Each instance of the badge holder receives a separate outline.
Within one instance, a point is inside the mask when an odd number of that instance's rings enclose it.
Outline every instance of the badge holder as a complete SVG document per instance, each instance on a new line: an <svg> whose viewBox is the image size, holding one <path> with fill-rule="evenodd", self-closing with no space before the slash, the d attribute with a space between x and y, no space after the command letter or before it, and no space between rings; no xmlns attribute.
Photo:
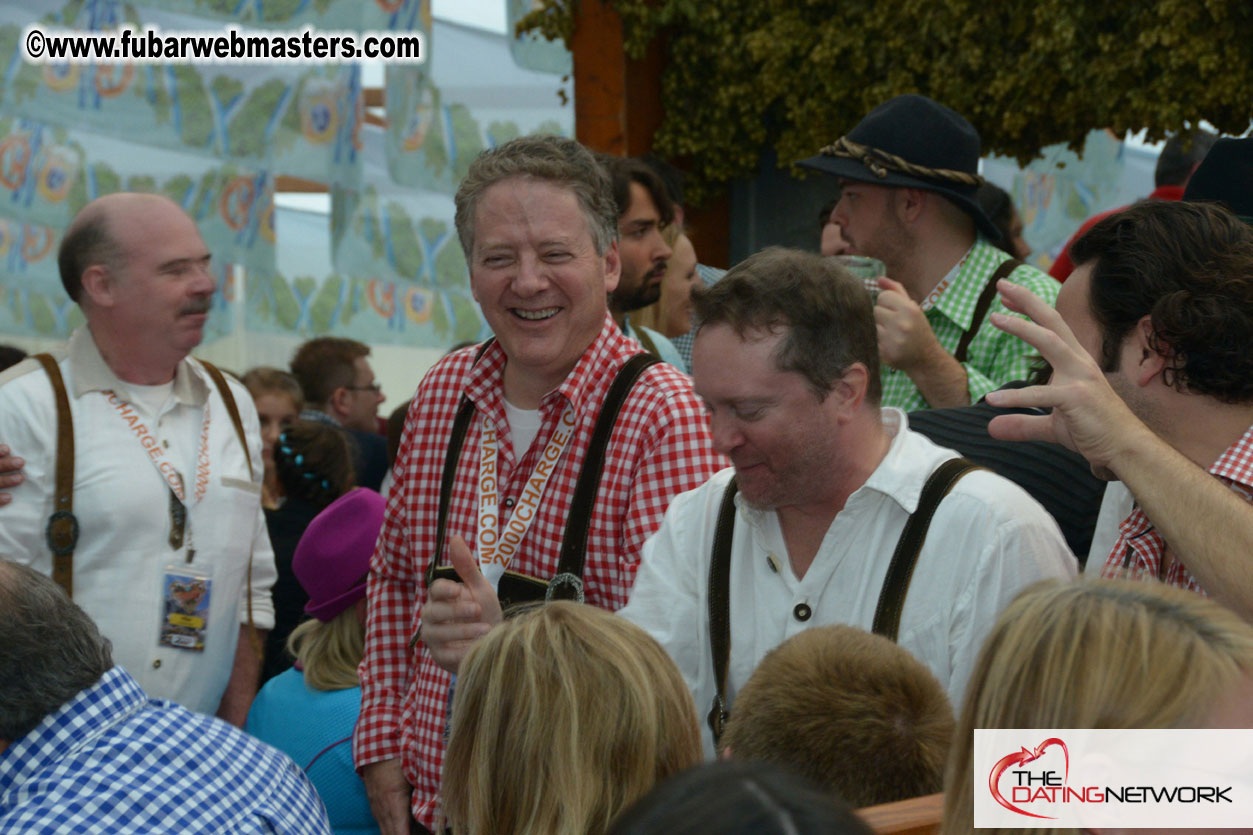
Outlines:
<svg viewBox="0 0 1253 835"><path fill-rule="evenodd" d="M199 652L204 650L209 617L212 586L211 573L185 563L166 566L162 581L163 610L159 643L164 646Z"/></svg>

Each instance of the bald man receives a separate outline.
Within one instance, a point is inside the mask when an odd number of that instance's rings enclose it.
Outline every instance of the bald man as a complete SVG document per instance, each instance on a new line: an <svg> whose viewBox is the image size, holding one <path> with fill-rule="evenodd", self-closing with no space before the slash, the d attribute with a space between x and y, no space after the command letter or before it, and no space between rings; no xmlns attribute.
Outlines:
<svg viewBox="0 0 1253 835"><path fill-rule="evenodd" d="M242 725L256 688L260 660L253 647L274 621L270 590L276 571L260 505L262 471L258 420L252 401L241 384L214 378L214 370L188 355L201 341L215 286L208 249L193 220L176 203L152 194L117 193L92 201L73 219L57 254L63 286L87 319L46 365L31 357L0 375L0 438L25 460L24 479L11 490L12 503L0 510L0 554L56 578L111 640L115 657L149 693ZM73 430L72 522L66 519L64 499L57 496L58 448L57 384L64 388Z"/></svg>

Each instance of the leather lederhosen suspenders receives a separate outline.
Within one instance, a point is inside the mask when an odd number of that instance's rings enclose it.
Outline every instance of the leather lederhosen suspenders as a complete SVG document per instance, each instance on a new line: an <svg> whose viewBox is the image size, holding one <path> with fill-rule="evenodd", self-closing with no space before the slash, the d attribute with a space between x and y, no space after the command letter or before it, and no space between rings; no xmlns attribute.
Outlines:
<svg viewBox="0 0 1253 835"><path fill-rule="evenodd" d="M896 642L901 614L916 562L936 509L958 480L971 471L981 468L962 457L944 462L928 478L921 493L917 509L909 517L890 562L879 597L873 623L873 632ZM717 746L729 716L725 696L730 649L730 623L729 586L731 553L736 509L734 499L738 488L734 476L725 489L716 522L709 575L708 610L711 651L715 677L716 695L707 719Z"/></svg>
<svg viewBox="0 0 1253 835"><path fill-rule="evenodd" d="M552 579L548 581L505 570L498 583L498 595L503 609L514 604L540 600L567 599L583 601L582 577L590 517L602 475L606 449L618 414L635 382L644 371L660 360L647 354L637 354L621 367L607 393L593 429L568 513L557 569ZM452 427L441 480L435 547L425 573L427 587L436 578L461 580L451 566L438 566L444 550L451 495L458 462L466 434L475 410L473 403L464 395ZM476 357L476 362L486 349L486 343Z"/></svg>
<svg viewBox="0 0 1253 835"><path fill-rule="evenodd" d="M959 363L964 363L967 359L967 354L970 343L976 335L984 321L996 293L996 286L998 281L1003 278L1007 278L1017 268L1026 264L1022 260L1011 258L1000 264L990 277L978 298L969 328L964 332L953 355Z"/></svg>
<svg viewBox="0 0 1253 835"><path fill-rule="evenodd" d="M78 522L72 511L75 458L73 422L65 383L57 362L50 354L42 353L33 356L43 367L53 389L57 412L57 437L55 477L54 509L49 518L46 530L46 542L53 555L53 579L72 599L73 595L73 555L80 532ZM254 475L245 433L237 404L227 382L219 369L203 359L201 363L213 381L223 400L247 462L250 478ZM247 611L251 642L260 659L261 649L253 618L251 591L252 560L250 555L247 573Z"/></svg>
<svg viewBox="0 0 1253 835"><path fill-rule="evenodd" d="M53 388L57 412L55 487L53 511L48 520L45 535L47 544L53 555L52 579L72 598L73 594L73 555L80 533L79 525L73 511L73 490L75 459L75 450L72 420L66 388L57 362L50 354L42 353L33 356L43 367Z"/></svg>

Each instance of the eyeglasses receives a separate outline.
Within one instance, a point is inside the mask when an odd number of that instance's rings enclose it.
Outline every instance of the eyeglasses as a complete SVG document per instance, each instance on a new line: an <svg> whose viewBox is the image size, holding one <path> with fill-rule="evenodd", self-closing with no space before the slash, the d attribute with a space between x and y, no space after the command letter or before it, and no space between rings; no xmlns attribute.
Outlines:
<svg viewBox="0 0 1253 835"><path fill-rule="evenodd" d="M381 384L376 381L364 386L342 386L346 389L356 391L371 391L376 394L381 394L382 392Z"/></svg>

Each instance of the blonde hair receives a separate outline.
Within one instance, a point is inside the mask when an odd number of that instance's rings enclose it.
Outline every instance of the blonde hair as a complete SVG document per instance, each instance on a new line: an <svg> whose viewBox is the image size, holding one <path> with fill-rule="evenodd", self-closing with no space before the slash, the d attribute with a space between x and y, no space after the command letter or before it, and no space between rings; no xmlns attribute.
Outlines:
<svg viewBox="0 0 1253 835"><path fill-rule="evenodd" d="M294 376L287 372L277 368L266 366L258 366L246 372L240 379L254 399L268 393L287 395L298 414L304 409L304 397L302 389Z"/></svg>
<svg viewBox="0 0 1253 835"><path fill-rule="evenodd" d="M1193 728L1204 720L1219 698L1253 669L1253 628L1229 611L1199 595L1157 584L1114 580L1038 583L1017 597L1001 615L984 644L968 687L947 771L942 835L969 834L973 824L973 731L977 728ZM980 830L998 833L1076 833L1074 829L999 829Z"/></svg>
<svg viewBox="0 0 1253 835"><path fill-rule="evenodd" d="M604 833L624 808L649 791L656 782L700 762L701 747L695 707L678 669L660 646L640 628L606 611L575 603L555 602L521 611L474 645L461 665L452 706L451 733L444 762L443 791L445 809L455 835L580 835Z"/></svg>
<svg viewBox="0 0 1253 835"><path fill-rule="evenodd" d="M364 630L357 615L356 607L350 606L328 622L310 619L299 624L288 637L287 649L297 659L307 685L313 689L326 691L347 689L359 686L358 666L364 654Z"/></svg>

